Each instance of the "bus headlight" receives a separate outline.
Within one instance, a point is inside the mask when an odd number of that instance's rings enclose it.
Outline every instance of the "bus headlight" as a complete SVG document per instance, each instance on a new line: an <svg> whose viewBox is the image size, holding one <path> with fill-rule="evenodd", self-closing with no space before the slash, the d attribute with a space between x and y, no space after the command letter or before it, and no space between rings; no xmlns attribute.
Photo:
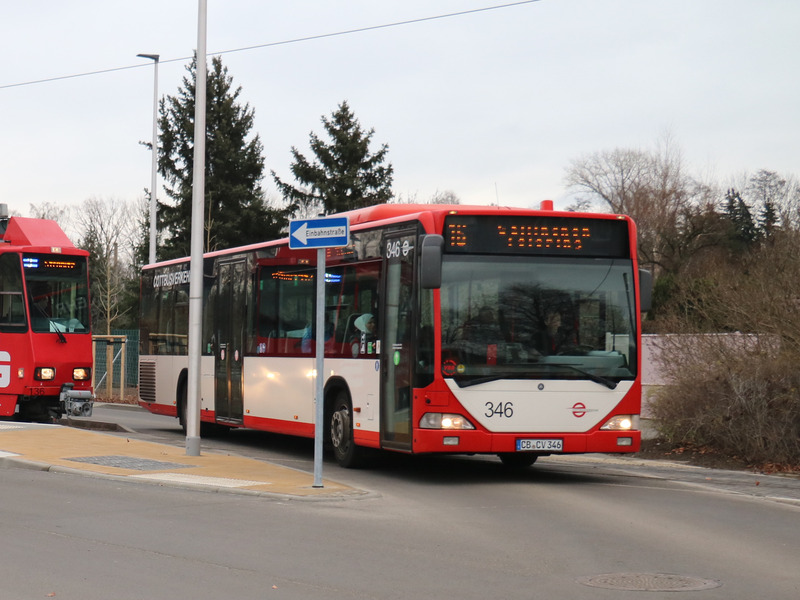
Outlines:
<svg viewBox="0 0 800 600"><path fill-rule="evenodd" d="M91 368L73 368L73 380L78 381L86 381L91 379Z"/></svg>
<svg viewBox="0 0 800 600"><path fill-rule="evenodd" d="M37 367L34 372L34 379L38 381L47 381L55 379L56 373L56 369L51 367Z"/></svg>
<svg viewBox="0 0 800 600"><path fill-rule="evenodd" d="M612 431L628 431L638 429L639 415L617 415L608 420L601 428L601 430Z"/></svg>
<svg viewBox="0 0 800 600"><path fill-rule="evenodd" d="M438 413L427 413L420 419L420 427L424 429L468 430L476 429L466 418L461 415L456 414Z"/></svg>

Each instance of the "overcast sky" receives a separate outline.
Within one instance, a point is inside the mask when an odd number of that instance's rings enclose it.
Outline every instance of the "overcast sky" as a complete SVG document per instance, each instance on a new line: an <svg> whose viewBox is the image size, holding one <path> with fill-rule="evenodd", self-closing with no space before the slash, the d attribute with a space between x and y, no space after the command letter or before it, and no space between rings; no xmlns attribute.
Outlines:
<svg viewBox="0 0 800 600"><path fill-rule="evenodd" d="M545 198L565 202L564 172L570 161L585 154L619 147L650 149L669 130L691 171L721 182L764 168L795 176L800 168L800 2L793 0L543 0L491 10L285 44L281 42L497 6L504 0L208 0L208 53L263 46L222 55L223 63L255 113L255 129L264 144L267 194L277 197L269 170L290 181L291 145L310 157L308 133L324 133L320 120L346 99L364 128L374 128L373 149L386 142L395 172L394 194L426 202L436 191L452 190L464 203L536 206ZM150 185L150 153L138 142L151 140L154 63L135 57L139 53L160 54L159 96L177 94L187 62L197 44L197 0L139 0L125 3L105 0L0 0L3 66L0 70L0 198L15 214L28 214L30 205L47 202L77 205L88 197L139 200ZM18 84L123 67L134 68L33 84Z"/></svg>

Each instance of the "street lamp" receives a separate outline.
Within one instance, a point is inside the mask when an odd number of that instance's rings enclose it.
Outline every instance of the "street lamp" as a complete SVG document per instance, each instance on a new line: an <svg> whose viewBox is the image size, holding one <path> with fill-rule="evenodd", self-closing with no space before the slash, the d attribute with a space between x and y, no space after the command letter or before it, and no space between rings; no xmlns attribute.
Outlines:
<svg viewBox="0 0 800 600"><path fill-rule="evenodd" d="M157 128L158 106L158 66L160 55L156 54L138 54L137 57L150 59L154 61L154 91L153 114L152 143L151 187L150 206L150 233L148 263L153 264L156 260L156 249L157 227L156 221L157 203L157 196L156 192L157 180Z"/></svg>

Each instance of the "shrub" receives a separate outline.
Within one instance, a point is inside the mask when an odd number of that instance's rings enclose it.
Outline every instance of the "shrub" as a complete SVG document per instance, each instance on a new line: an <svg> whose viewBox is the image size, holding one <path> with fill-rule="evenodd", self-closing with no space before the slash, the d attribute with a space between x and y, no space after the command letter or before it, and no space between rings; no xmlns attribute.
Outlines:
<svg viewBox="0 0 800 600"><path fill-rule="evenodd" d="M708 334L666 336L660 348L659 361L670 382L655 394L651 408L660 434L670 443L706 446L725 454L741 458L752 463L767 463L800 464L800 373L797 355L785 348L776 337L737 334L729 335Z"/></svg>

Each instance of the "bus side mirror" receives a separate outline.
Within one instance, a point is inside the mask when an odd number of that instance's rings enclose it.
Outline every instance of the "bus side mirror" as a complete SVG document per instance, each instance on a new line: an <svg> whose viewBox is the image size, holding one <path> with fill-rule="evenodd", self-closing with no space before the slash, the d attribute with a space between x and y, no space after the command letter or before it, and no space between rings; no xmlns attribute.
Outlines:
<svg viewBox="0 0 800 600"><path fill-rule="evenodd" d="M646 312L650 310L652 305L652 299L653 279L652 274L649 270L641 269L639 271L639 286L640 308L640 312Z"/></svg>
<svg viewBox="0 0 800 600"><path fill-rule="evenodd" d="M422 289L437 289L441 287L442 275L442 259L444 244L444 240L443 236L434 234L430 234L421 236L420 269L420 281Z"/></svg>

